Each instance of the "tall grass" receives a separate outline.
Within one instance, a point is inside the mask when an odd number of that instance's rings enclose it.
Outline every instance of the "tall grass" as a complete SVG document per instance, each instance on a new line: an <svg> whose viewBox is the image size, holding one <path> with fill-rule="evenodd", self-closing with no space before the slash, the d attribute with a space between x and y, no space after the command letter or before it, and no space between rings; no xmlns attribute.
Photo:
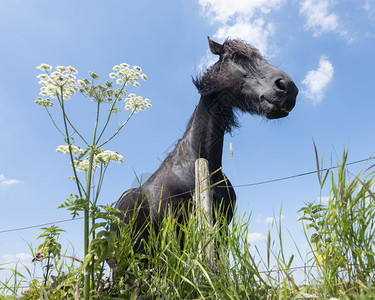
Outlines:
<svg viewBox="0 0 375 300"><path fill-rule="evenodd" d="M329 299L375 299L375 291L373 286L375 265L374 257L375 233L374 229L375 201L373 190L375 176L372 166L363 168L355 175L350 173L346 165L348 152L344 152L338 168L322 171L321 164L317 156L318 177L321 189L330 184L330 197L328 203L308 203L300 209L302 223L310 249L309 257L304 257L296 243L294 254L286 254L292 252L290 242L287 247L280 216L274 224L275 231L269 230L266 250L262 252L248 242L248 237L251 226L250 218L236 213L229 227L224 216L216 214L217 221L211 229L198 230L197 215L168 209L158 225L149 222L140 232L136 227L137 211L127 224L119 220L120 212L110 206L105 207L98 213L97 234L90 247L88 265L77 264L65 255L50 256L54 267L44 269L43 276L37 276L28 270L24 276L16 267L9 279L0 284L0 294L12 295L13 299L78 299L83 296L83 269L87 268L96 274L97 281L90 284L90 294L93 299L302 299ZM215 246L216 255L215 268L207 257L212 242ZM306 262L302 269L296 269L296 257ZM109 225L118 225L118 237L109 230ZM143 252L135 251L139 245L143 246ZM305 278L296 280L297 272ZM107 262L116 268L110 269Z"/></svg>
<svg viewBox="0 0 375 300"><path fill-rule="evenodd" d="M327 178L331 177L330 197L327 204L319 204L309 203L299 211L304 215L299 219L307 221L306 229L314 231L309 240L313 256L313 260L316 264L320 280L317 290L325 297L344 297L354 294L361 294L373 284L375 277L375 226L374 222L375 216L375 197L373 190L375 175L372 165L365 170L366 165L356 174L351 174L346 167L348 152L344 151L341 161L335 171L331 169L324 172L320 170L319 160L317 156L317 163L321 188L325 186Z"/></svg>
<svg viewBox="0 0 375 300"><path fill-rule="evenodd" d="M72 258L64 253L54 259L54 263L44 264L35 261L33 269L25 265L18 262L12 270L11 268L11 275L4 282L0 282L0 299L74 299L76 288L82 286L81 281L80 269ZM30 251L35 254L34 250L30 247Z"/></svg>
<svg viewBox="0 0 375 300"><path fill-rule="evenodd" d="M105 294L127 299L271 299L278 298L280 291L289 296L303 293L293 281L290 269L291 259L285 260L283 252L279 252L278 261L282 267L282 278L287 278L280 283L272 276L273 272L260 272L259 267L263 261L256 261L254 257L254 250L247 240L249 232L250 220L236 214L230 225L226 224L226 216L221 216L210 231L206 228L198 232L197 214L187 214L183 211L176 211L168 210L159 225L149 224L144 230L148 232L148 239L143 245L145 250L141 253L135 253L134 248L141 234L134 230L134 219L127 224L119 223L120 239L117 241L114 262L118 267L113 273L114 284ZM217 259L214 268L207 255L211 242L215 245ZM269 255L274 255L269 248ZM198 245L203 242L202 246Z"/></svg>

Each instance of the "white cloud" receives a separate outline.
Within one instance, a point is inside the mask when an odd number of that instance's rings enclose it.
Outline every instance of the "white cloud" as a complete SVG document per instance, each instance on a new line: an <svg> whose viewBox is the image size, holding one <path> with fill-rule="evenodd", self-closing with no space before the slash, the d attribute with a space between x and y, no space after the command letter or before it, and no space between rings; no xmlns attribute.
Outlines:
<svg viewBox="0 0 375 300"><path fill-rule="evenodd" d="M283 0L253 0L249 1L239 0L200 0L198 1L202 8L204 13L207 17L211 19L211 22L215 22L226 23L238 15L245 16L249 18L253 17L257 13L269 13L271 9L278 7Z"/></svg>
<svg viewBox="0 0 375 300"><path fill-rule="evenodd" d="M2 174L0 174L0 187L5 188L12 185L16 184L20 184L24 182L23 181L14 179L8 179Z"/></svg>
<svg viewBox="0 0 375 300"><path fill-rule="evenodd" d="M363 9L368 12L371 11L372 7L372 3L371 2L373 1L369 0L366 0L364 6L363 4Z"/></svg>
<svg viewBox="0 0 375 300"><path fill-rule="evenodd" d="M305 0L301 2L300 14L304 15L307 19L305 26L305 30L311 30L316 38L323 33L337 30L339 25L338 16L333 13L329 13L328 9L331 2L330 0Z"/></svg>
<svg viewBox="0 0 375 300"><path fill-rule="evenodd" d="M274 223L276 219L273 217L267 217L266 219L265 217L265 222L268 224Z"/></svg>
<svg viewBox="0 0 375 300"><path fill-rule="evenodd" d="M362 6L364 10L368 13L368 17L372 20L375 19L375 10L374 6L375 2L374 0L366 0L364 5Z"/></svg>
<svg viewBox="0 0 375 300"><path fill-rule="evenodd" d="M278 216L277 218L273 217L268 217L264 219L265 223L270 224L271 224L275 223L279 221L279 220ZM283 215L281 215L281 220L282 220L286 217Z"/></svg>
<svg viewBox="0 0 375 300"><path fill-rule="evenodd" d="M6 254L1 257L5 260L6 265L4 267L8 268L9 269L13 268L17 265L16 264L24 265L28 267L30 267L32 264L32 259L33 259L32 255L25 253L19 253L15 254Z"/></svg>
<svg viewBox="0 0 375 300"><path fill-rule="evenodd" d="M300 14L306 17L305 31L312 31L314 37L317 37L324 33L331 32L336 32L350 44L355 40L355 37L349 33L346 29L343 28L339 21L339 17L337 14L329 12L329 8L332 6L333 0L305 0L301 2L300 10Z"/></svg>
<svg viewBox="0 0 375 300"><path fill-rule="evenodd" d="M330 199L330 196L319 196L317 199L317 201L323 204L328 204Z"/></svg>
<svg viewBox="0 0 375 300"><path fill-rule="evenodd" d="M334 70L333 66L326 56L322 55L320 59L318 68L315 70L309 71L306 75L302 83L305 87L302 91L304 95L308 98L312 100L312 104L316 104L322 101L327 87L332 80L334 74Z"/></svg>
<svg viewBox="0 0 375 300"><path fill-rule="evenodd" d="M257 223L262 223L271 224L279 221L279 217L267 217L263 218L262 214L258 214L258 216L256 220ZM283 215L281 215L281 220L285 219L285 216Z"/></svg>
<svg viewBox="0 0 375 300"><path fill-rule="evenodd" d="M238 0L197 0L201 6L203 14L210 19L211 23L218 23L219 25L218 29L214 36L217 40L222 41L229 37L232 38L240 38L250 43L256 47L265 55L267 55L269 48L269 39L273 34L273 24L265 21L263 16L269 13L274 9L277 9L284 0L254 0L250 1Z"/></svg>
<svg viewBox="0 0 375 300"><path fill-rule="evenodd" d="M261 53L266 54L269 49L268 43L269 39L274 33L273 25L270 23L267 24L263 18L259 18L251 22L245 19L238 19L236 23L232 25L227 24L221 25L215 34L213 38L220 40L224 40L228 37L233 38L237 38L248 41L259 49Z"/></svg>
<svg viewBox="0 0 375 300"><path fill-rule="evenodd" d="M249 233L247 237L247 241L250 243L256 242L258 241L265 240L266 238L264 234L260 233L259 233L253 232L255 233Z"/></svg>

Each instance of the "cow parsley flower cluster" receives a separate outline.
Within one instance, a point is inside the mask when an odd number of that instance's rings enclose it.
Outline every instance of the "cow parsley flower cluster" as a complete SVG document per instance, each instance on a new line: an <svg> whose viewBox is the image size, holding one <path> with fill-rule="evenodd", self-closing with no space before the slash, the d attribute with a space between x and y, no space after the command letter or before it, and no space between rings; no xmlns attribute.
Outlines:
<svg viewBox="0 0 375 300"><path fill-rule="evenodd" d="M100 167L102 165L106 166L112 161L120 163L123 163L123 156L114 151L108 150L98 150L97 149L98 153L94 155L93 160L92 170L94 171ZM86 158L80 161L75 161L75 166L77 171L83 172L87 172L88 171L90 166L89 161L89 157L86 157Z"/></svg>
<svg viewBox="0 0 375 300"><path fill-rule="evenodd" d="M106 81L104 85L93 83L100 78L96 73L90 72L91 80L85 79L77 79L75 75L79 72L72 66L57 66L52 73L52 66L46 64L42 64L36 68L45 72L37 76L41 85L40 95L35 102L38 104L47 108L54 106L53 99L57 98L61 101L70 99L71 96L79 91L94 102L107 103L113 103L111 109L109 109L110 113L117 113L122 110L116 103L125 100L125 110L131 110L135 113L151 107L150 100L141 96L135 96L135 94L129 94L127 97L127 91L125 87L130 86L139 87L141 80L148 80L147 75L143 73L141 67L137 66L132 67L124 62L119 65L114 65L113 72L109 73L110 81ZM114 83L121 86L114 89Z"/></svg>
<svg viewBox="0 0 375 300"><path fill-rule="evenodd" d="M119 64L121 65L116 65L112 68L115 72L110 73L109 76L112 79L116 79L116 83L120 85L130 86L131 84L135 87L139 87L140 85L139 81L140 79L144 80L148 79L146 74L142 73L141 74L142 70L139 66L133 66L133 68L131 68L128 64L124 63Z"/></svg>
<svg viewBox="0 0 375 300"><path fill-rule="evenodd" d="M134 94L129 94L127 98L125 100L126 104L125 105L125 109L127 110L131 109L133 112L137 113L137 112L145 110L147 108L151 107L150 100L141 96L137 96Z"/></svg>
<svg viewBox="0 0 375 300"><path fill-rule="evenodd" d="M71 149L72 153L73 154L75 155L79 153L84 153L84 150L77 146L71 145L59 145L56 150L56 152L60 152L64 154L68 154L69 152L69 148Z"/></svg>
<svg viewBox="0 0 375 300"><path fill-rule="evenodd" d="M116 161L120 163L123 163L123 156L119 154L116 152L109 150L104 150L102 151L94 157L94 161L97 163L102 163L100 164L108 165L110 161Z"/></svg>
<svg viewBox="0 0 375 300"><path fill-rule="evenodd" d="M77 171L82 172L88 172L88 171L90 167L89 159L87 158L81 161L74 161L75 167ZM97 164L93 163L92 167L92 171L96 172L94 171L100 166Z"/></svg>
<svg viewBox="0 0 375 300"><path fill-rule="evenodd" d="M126 90L121 89L121 88L114 90L112 89L113 85L111 81L107 81L105 86L100 84L94 85L88 85L80 90L84 93L94 102L109 103L114 101L118 102L124 99L121 97L126 94Z"/></svg>
<svg viewBox="0 0 375 300"><path fill-rule="evenodd" d="M71 96L76 93L79 89L77 85L75 73L76 75L78 72L74 67L70 66L57 66L55 71L51 73L49 72L52 71L52 66L46 64L42 64L36 68L46 72L36 76L40 80L39 82L42 86L39 94L43 97L50 97L54 99L61 97L66 100L70 99ZM42 99L44 98L38 98L37 103L45 107L52 106L50 98Z"/></svg>
<svg viewBox="0 0 375 300"><path fill-rule="evenodd" d="M46 107L50 107L54 106L54 103L48 98L43 99L42 97L38 97L36 101L35 99L35 103L36 103L42 106Z"/></svg>
<svg viewBox="0 0 375 300"><path fill-rule="evenodd" d="M89 156L82 159L82 154L86 152L78 146L70 145L59 145L56 150L56 152L60 152L64 154L68 154L71 148L72 154L76 156L74 163L76 170L82 172L87 172L90 166L89 161ZM122 155L115 151L107 150L96 149L93 159L93 163L92 170L94 171L102 165L106 166L112 161L120 163L123 163L124 159Z"/></svg>

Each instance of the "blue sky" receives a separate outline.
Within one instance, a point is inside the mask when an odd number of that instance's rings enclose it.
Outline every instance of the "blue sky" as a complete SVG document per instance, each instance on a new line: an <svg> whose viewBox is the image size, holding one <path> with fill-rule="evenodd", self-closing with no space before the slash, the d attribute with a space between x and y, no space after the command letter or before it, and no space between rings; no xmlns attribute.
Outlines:
<svg viewBox="0 0 375 300"><path fill-rule="evenodd" d="M70 218L69 212L56 208L74 191L74 185L67 177L71 175L67 157L54 151L58 146L64 143L43 109L34 103L39 91L36 66L45 63L52 65L73 65L79 72L78 76L86 77L91 70L105 77L115 64L125 62L142 67L149 79L136 92L150 99L153 107L136 115L115 140L107 147L124 155L124 163L111 165L107 174L100 204L112 203L134 183L134 173L147 175L155 171L184 131L200 96L190 79L216 59L208 51L207 36L221 42L228 37L243 39L261 50L272 64L282 69L292 77L300 90L296 106L286 119L269 121L249 115L241 115L241 128L225 139L223 161L224 171L234 184L247 184L315 170L313 138L329 167L331 156L334 163L345 147L349 149L349 162L370 157L374 151L373 127L375 64L375 1L285 0L115 1L53 1L0 0L0 141L0 231ZM320 191L316 175L310 175L295 179L237 189L240 213L251 214L251 236L255 243L262 245L274 215L278 215L281 208L284 227L302 249L306 243L297 213L306 201L317 201L319 195L328 196L328 190ZM0 263L20 259L27 264L30 260L27 242L36 246L35 238L42 232L38 228L0 234ZM82 257L82 221L75 221L60 224L66 230L61 239L65 248L74 247L78 257ZM72 97L71 114L84 131L91 131L93 115L84 99ZM234 157L230 156L229 143L233 143ZM4 271L0 271L0 281L4 278Z"/></svg>

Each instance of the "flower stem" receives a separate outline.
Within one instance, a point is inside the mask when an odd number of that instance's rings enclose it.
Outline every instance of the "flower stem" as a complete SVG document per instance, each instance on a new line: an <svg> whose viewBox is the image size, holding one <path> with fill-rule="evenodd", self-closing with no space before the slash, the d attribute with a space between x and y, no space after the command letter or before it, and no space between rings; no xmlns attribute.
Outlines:
<svg viewBox="0 0 375 300"><path fill-rule="evenodd" d="M80 198L82 198L82 193L80 183L77 174L74 162L73 155L71 147L69 132L67 124L67 116L65 112L64 102L63 97L61 92L61 100L59 97L58 100L59 100L63 115L64 126L65 130L65 134L67 143L69 146L69 154L74 174L75 180Z"/></svg>
<svg viewBox="0 0 375 300"><path fill-rule="evenodd" d="M90 147L89 158L89 167L87 172L86 187L86 204L84 215L84 248L85 258L88 252L89 242L89 221L90 217L89 213L90 205L90 201L91 183L93 174L92 174L94 158L96 147L95 143L99 119L99 114L100 102L98 101L96 118L93 136L93 143ZM90 281L89 264L86 264L86 267L84 271L84 299L87 300L89 299L90 285ZM94 278L91 279L94 280Z"/></svg>
<svg viewBox="0 0 375 300"><path fill-rule="evenodd" d="M91 179L91 175L92 167L87 171L89 172L88 177L86 183L86 192L85 190L86 198L86 205L84 209L84 254L86 258L88 252L89 238L89 204ZM82 194L79 180L76 172L71 146L68 127L67 122L67 117L65 111L63 95L62 87L61 89L61 99L59 96L58 98L63 114L63 118L65 130L66 140L69 146L69 153L77 187L79 195L82 199ZM89 300L90 282L90 275L86 267L84 271L84 299ZM90 166L92 166L93 156L93 152L94 151L90 150Z"/></svg>
<svg viewBox="0 0 375 300"><path fill-rule="evenodd" d="M109 112L107 120L97 140L97 142L98 144L100 140L108 125L112 114L112 112L122 93L124 89L125 85L125 82L124 84L119 92L118 96L116 98L113 103Z"/></svg>
<svg viewBox="0 0 375 300"><path fill-rule="evenodd" d="M122 125L118 127L117 131L109 138L106 141L99 145L99 149L100 148L114 138L120 131L128 122L131 118L135 112L134 113L134 109L128 118Z"/></svg>
<svg viewBox="0 0 375 300"><path fill-rule="evenodd" d="M89 146L89 145L84 138L79 132L73 125L67 116L67 120L69 124L72 128L87 146Z"/></svg>
<svg viewBox="0 0 375 300"><path fill-rule="evenodd" d="M52 117L52 116L47 107L45 108L53 124L58 131L64 136L65 136L63 132L60 129Z"/></svg>

